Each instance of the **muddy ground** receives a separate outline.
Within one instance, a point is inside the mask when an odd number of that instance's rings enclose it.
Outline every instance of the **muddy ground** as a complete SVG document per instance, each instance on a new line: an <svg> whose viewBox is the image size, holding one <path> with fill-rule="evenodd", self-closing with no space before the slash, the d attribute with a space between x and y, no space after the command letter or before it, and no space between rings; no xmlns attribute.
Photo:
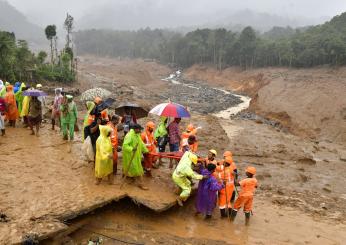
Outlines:
<svg viewBox="0 0 346 245"><path fill-rule="evenodd" d="M161 211L174 205L173 186L169 178L170 172L167 166L155 171L153 180L146 179L151 191L143 192L128 184L120 190L120 176L113 187L105 183L99 186L94 185L92 167L80 158L80 144L78 140L72 144L64 143L58 133L49 131L46 124L40 138L32 137L26 129L8 129L8 136L0 139L1 168L3 177L0 181L1 191L0 211L8 216L9 221L0 223L0 241L6 243L19 241L25 233L35 233L44 237L55 233L60 235L54 240L47 240L46 244L69 242L66 244L86 244L87 240L94 236L103 237L105 244L119 244L114 241L96 233L107 235L122 240L148 244L167 242L167 244L217 244L225 242L232 244L340 244L346 239L345 228L346 200L345 185L346 165L345 146L327 141L318 141L305 137L294 135L284 127L277 128L257 120L227 119L218 119L210 113L193 113L192 119L183 121L183 127L190 122L202 127L198 134L201 155L205 154L207 149L214 148L219 152L229 149L234 153L234 157L243 178L245 167L250 164L257 167L260 187L256 194L254 214L250 228L244 228L241 213L234 225L219 219L216 209L212 223L207 223L200 217L194 217L193 200L183 208L174 208L159 215L147 209L139 208L126 201L98 211L92 216L85 216L76 220L70 220L80 213L84 213L123 197L128 196L149 207ZM82 57L80 66L78 88L82 91L95 86L100 86L108 89L117 95L118 101L129 100L144 104L149 107L176 95L182 88L160 80L173 71L164 66L151 62L124 60L96 59L91 57ZM259 84L255 82L251 83L242 91L255 98L259 87L264 88L269 81L265 80ZM216 87L231 89L224 80L218 77ZM189 76L187 80L191 81L191 71L185 71ZM259 78L252 70L251 76ZM205 87L202 77L198 77Z"/></svg>

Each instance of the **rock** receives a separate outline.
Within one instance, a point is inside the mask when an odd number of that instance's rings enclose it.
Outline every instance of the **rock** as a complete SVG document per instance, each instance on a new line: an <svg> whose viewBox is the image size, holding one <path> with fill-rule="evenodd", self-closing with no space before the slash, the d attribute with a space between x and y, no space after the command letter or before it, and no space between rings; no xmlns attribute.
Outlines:
<svg viewBox="0 0 346 245"><path fill-rule="evenodd" d="M340 151L339 153L339 157L341 161L346 161L346 151Z"/></svg>

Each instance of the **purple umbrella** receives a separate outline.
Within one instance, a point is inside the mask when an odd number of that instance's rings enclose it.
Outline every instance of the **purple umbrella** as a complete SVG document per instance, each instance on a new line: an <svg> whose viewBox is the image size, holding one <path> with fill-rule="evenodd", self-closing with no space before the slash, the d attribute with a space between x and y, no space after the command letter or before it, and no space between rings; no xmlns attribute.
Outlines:
<svg viewBox="0 0 346 245"><path fill-rule="evenodd" d="M43 96L47 96L47 93L44 92L36 89L31 89L33 90L28 90L23 92L24 97L25 96L38 97Z"/></svg>

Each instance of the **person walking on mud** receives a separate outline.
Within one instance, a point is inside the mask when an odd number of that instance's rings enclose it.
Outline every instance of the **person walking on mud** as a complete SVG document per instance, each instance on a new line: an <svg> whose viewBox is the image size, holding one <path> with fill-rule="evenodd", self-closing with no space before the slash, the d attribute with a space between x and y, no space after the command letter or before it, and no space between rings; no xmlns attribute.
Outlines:
<svg viewBox="0 0 346 245"><path fill-rule="evenodd" d="M143 178L144 172L141 162L142 155L149 152L142 140L140 134L143 129L139 124L134 124L130 125L130 130L125 136L122 148L123 152L123 176L132 178L135 180L138 187L144 190L148 190L148 187L144 186L143 182Z"/></svg>
<svg viewBox="0 0 346 245"><path fill-rule="evenodd" d="M100 184L103 178L107 177L109 182L109 184L113 184L114 177L113 174L113 147L112 145L110 135L111 137L112 130L109 126L105 126L99 125L100 131L100 135L97 140L96 143L95 169L96 185Z"/></svg>
<svg viewBox="0 0 346 245"><path fill-rule="evenodd" d="M0 125L1 135L4 136L5 136L5 117L6 107L6 103L4 98L0 97ZM1 90L1 86L0 88Z"/></svg>
<svg viewBox="0 0 346 245"><path fill-rule="evenodd" d="M35 135L34 127L35 125L36 131L36 135L38 138L39 134L39 129L41 124L42 118L42 104L38 99L37 97L31 97L31 99L29 103L29 109L28 120L29 126L31 130L31 135Z"/></svg>
<svg viewBox="0 0 346 245"><path fill-rule="evenodd" d="M234 209L232 209L231 214L231 221L234 221L235 218L239 209L240 209L242 206L245 214L245 225L249 225L250 217L252 212L253 204L253 199L255 190L258 186L258 182L256 178L253 177L256 173L256 168L254 167L250 167L250 166L246 168L246 174L247 178L244 179L239 182L236 183L237 186L241 186L241 190L237 199L234 204Z"/></svg>
<svg viewBox="0 0 346 245"><path fill-rule="evenodd" d="M55 126L56 124L60 127L61 127L60 118L61 114L60 109L61 109L60 107L62 103L63 99L62 90L62 88L56 88L55 91L55 97L53 102L51 120L52 126L52 130L55 130Z"/></svg>
<svg viewBox="0 0 346 245"><path fill-rule="evenodd" d="M66 95L65 100L62 104L61 107L61 111L62 113L61 118L61 122L63 133L63 138L64 140L68 140L68 129L69 131L70 141L74 140L74 135L75 125L77 122L77 117L78 117L76 104L73 100L73 96L71 95Z"/></svg>

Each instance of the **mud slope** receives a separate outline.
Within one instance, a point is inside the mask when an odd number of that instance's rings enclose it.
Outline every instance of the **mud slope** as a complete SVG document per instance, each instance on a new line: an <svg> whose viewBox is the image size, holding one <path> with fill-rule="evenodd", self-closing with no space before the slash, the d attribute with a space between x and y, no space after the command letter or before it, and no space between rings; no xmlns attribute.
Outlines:
<svg viewBox="0 0 346 245"><path fill-rule="evenodd" d="M197 66L193 66L185 72L187 79L200 80L205 81L211 84L220 86L246 93L253 98L250 109L255 112L270 119L276 120L289 129L294 134L312 139L329 141L339 143L346 143L346 137L346 68L334 69L329 68L299 69L272 68L262 69L256 69L245 71L235 68L230 68L226 69L221 72L209 67Z"/></svg>
<svg viewBox="0 0 346 245"><path fill-rule="evenodd" d="M0 211L8 217L9 222L0 222L0 244L8 244L19 242L24 234L34 233L43 238L67 228L61 221L75 217L81 214L86 213L127 196L138 202L154 210L162 211L175 204L175 197L172 192L173 186L170 180L170 171L155 171L153 180L144 179L152 191L142 191L136 187L125 183L122 187L121 172L118 172L114 185L109 185L105 182L98 186L94 185L94 175L91 164L80 159L81 143L76 142L72 145L63 141L57 132L52 132L47 126L42 129L41 137L31 136L29 130L21 128L7 129L7 137L0 137L0 166L2 178L0 180ZM121 165L117 168L121 169Z"/></svg>

